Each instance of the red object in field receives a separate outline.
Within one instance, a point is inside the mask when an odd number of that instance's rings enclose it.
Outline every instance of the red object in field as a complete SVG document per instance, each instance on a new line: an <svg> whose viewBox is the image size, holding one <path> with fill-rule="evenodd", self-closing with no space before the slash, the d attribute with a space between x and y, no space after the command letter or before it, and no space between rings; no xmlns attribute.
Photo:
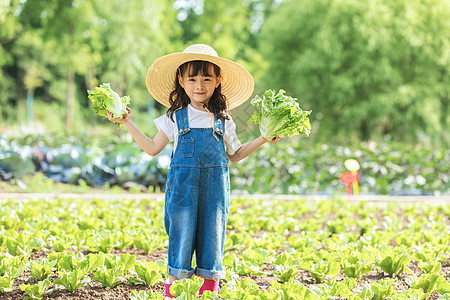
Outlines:
<svg viewBox="0 0 450 300"><path fill-rule="evenodd" d="M347 188L347 195L351 195L351 191L353 182L358 182L359 180L359 174L355 172L356 173L348 172L343 172L340 177L340 180L341 182L346 184Z"/></svg>

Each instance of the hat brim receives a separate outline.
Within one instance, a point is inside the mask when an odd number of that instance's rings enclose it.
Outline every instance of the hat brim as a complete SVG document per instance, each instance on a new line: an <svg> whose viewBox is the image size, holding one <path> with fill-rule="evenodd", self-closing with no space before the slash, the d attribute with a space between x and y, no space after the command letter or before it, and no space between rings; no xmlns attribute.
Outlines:
<svg viewBox="0 0 450 300"><path fill-rule="evenodd" d="M148 70L146 78L146 85L149 92L153 98L166 107L170 107L169 98L170 93L174 90L176 72L178 67L188 61L199 60L207 61L217 65L221 70L222 81L221 82L221 90L227 101L227 108L232 109L240 105L249 99L253 92L254 86L254 81L252 76L244 67L237 63L220 57L216 57L211 55L179 52L166 55L155 60Z"/></svg>

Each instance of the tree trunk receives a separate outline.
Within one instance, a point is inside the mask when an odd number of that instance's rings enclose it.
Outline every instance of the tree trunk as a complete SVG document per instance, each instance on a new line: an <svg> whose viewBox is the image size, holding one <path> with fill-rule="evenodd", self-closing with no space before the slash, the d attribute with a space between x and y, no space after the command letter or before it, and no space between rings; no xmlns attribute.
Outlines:
<svg viewBox="0 0 450 300"><path fill-rule="evenodd" d="M128 77L125 71L124 73L123 81L123 85L122 94L119 96L124 97L126 94L127 96L128 90Z"/></svg>
<svg viewBox="0 0 450 300"><path fill-rule="evenodd" d="M28 122L32 122L34 117L33 114L33 107L34 93L34 89L28 89L27 92L26 104L27 116L27 120Z"/></svg>
<svg viewBox="0 0 450 300"><path fill-rule="evenodd" d="M67 86L66 107L66 121L65 126L67 131L70 132L72 128L73 119L74 115L74 84L74 72L73 67L69 66L67 74Z"/></svg>
<svg viewBox="0 0 450 300"><path fill-rule="evenodd" d="M70 132L72 130L72 126L74 114L75 94L75 87L74 76L75 76L74 72L71 51L72 53L72 49L70 49L68 55L67 85L66 106L66 120L65 127L67 132ZM69 27L69 40L71 45L73 45L74 37L74 23L70 20ZM72 0L69 0L69 7L72 7Z"/></svg>

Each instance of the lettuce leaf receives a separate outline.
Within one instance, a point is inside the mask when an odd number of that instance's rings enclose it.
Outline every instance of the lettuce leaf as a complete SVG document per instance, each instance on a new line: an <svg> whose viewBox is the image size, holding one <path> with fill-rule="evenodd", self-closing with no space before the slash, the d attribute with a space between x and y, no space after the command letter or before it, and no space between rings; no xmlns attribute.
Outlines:
<svg viewBox="0 0 450 300"><path fill-rule="evenodd" d="M262 98L258 96L251 100L251 104L257 107L260 111L254 112L248 121L249 124L255 123L260 125L260 131L262 136L269 140L273 139L277 136L284 137L289 137L300 134L305 136L309 136L311 129L311 125L308 116L312 111L303 111L298 104L297 99L285 95L285 91L280 89L277 95L274 90L267 90L264 94Z"/></svg>
<svg viewBox="0 0 450 300"><path fill-rule="evenodd" d="M113 114L113 118L117 119L121 119L124 114L128 114L126 108L130 104L131 100L129 96L125 96L121 98L119 96L116 92L112 90L109 83L104 83L97 87L93 91L88 89L88 97L92 103L91 107L95 111L97 115L102 116L107 118L107 112L109 111ZM119 128L122 128L121 124L117 124Z"/></svg>

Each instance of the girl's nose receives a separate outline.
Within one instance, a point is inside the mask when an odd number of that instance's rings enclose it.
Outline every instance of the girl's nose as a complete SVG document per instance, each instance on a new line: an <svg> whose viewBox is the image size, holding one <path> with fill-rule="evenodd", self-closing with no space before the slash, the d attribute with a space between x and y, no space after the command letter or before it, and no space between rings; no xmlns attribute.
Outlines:
<svg viewBox="0 0 450 300"><path fill-rule="evenodd" d="M203 83L199 81L199 82L196 83L196 88L201 90L202 89L204 88Z"/></svg>

